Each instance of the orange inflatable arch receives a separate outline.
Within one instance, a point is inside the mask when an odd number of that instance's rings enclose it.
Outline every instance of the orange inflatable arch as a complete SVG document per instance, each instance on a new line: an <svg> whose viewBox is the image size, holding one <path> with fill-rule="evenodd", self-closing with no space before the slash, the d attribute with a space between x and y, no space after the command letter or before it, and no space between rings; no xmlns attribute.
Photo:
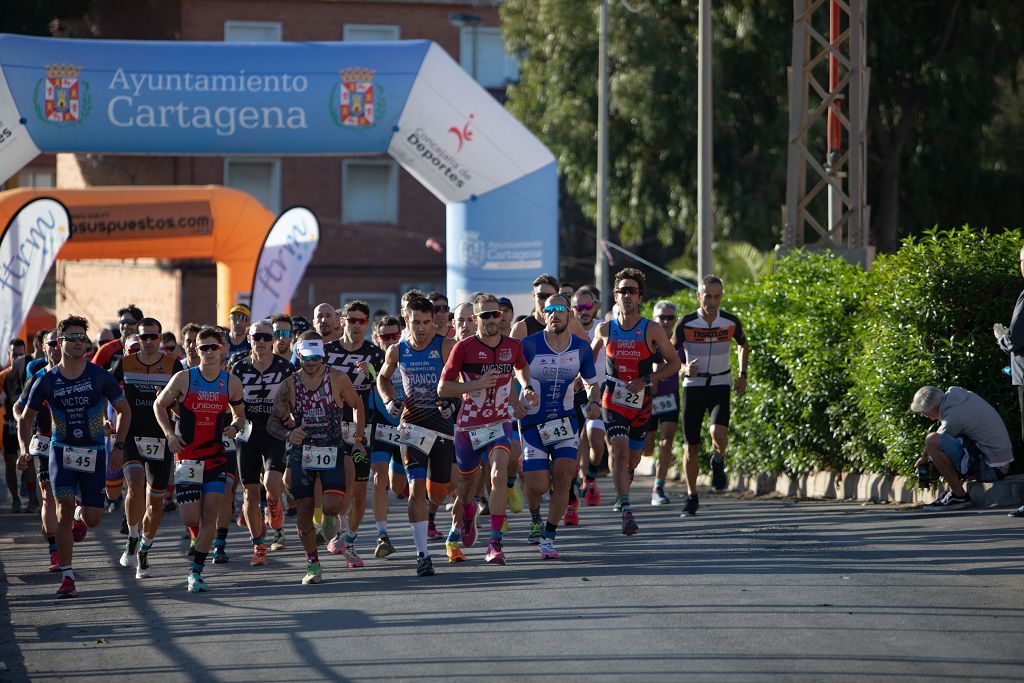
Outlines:
<svg viewBox="0 0 1024 683"><path fill-rule="evenodd" d="M276 217L252 196L244 192L219 186L108 186L86 189L16 189L0 192L0 225L5 225L28 202L39 197L51 197L65 204L72 218L73 233L58 255L58 259L74 260L147 258L170 259L209 258L217 264L217 321L227 321L229 308L241 297L247 299L250 293L260 252Z"/></svg>

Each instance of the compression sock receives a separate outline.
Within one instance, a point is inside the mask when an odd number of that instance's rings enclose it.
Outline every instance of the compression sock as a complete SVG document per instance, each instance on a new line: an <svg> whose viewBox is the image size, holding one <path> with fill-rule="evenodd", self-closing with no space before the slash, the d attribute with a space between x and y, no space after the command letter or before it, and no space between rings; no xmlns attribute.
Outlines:
<svg viewBox="0 0 1024 683"><path fill-rule="evenodd" d="M428 557L430 554L427 543L427 521L421 521L419 522L411 522L410 526L412 530L414 542L418 553Z"/></svg>
<svg viewBox="0 0 1024 683"><path fill-rule="evenodd" d="M585 477L587 482L593 482L597 477L599 473L597 467L592 464L588 464L587 471Z"/></svg>
<svg viewBox="0 0 1024 683"><path fill-rule="evenodd" d="M534 524L538 524L542 522L542 519L540 511L540 506L534 508L532 507L529 509L531 517L531 522Z"/></svg>
<svg viewBox="0 0 1024 683"><path fill-rule="evenodd" d="M659 491L663 490L665 483L665 481L661 479L656 479L654 483L654 489Z"/></svg>
<svg viewBox="0 0 1024 683"><path fill-rule="evenodd" d="M557 525L550 522L545 522L545 528L543 532L543 537L546 538L555 539L557 529Z"/></svg>
<svg viewBox="0 0 1024 683"><path fill-rule="evenodd" d="M140 535L139 524L133 525L128 525L129 533L129 538L139 539Z"/></svg>
<svg viewBox="0 0 1024 683"><path fill-rule="evenodd" d="M214 548L218 548L222 549L226 548L226 542L228 534L229 529L225 527L218 527L216 531L216 537L213 544Z"/></svg>
<svg viewBox="0 0 1024 683"><path fill-rule="evenodd" d="M313 550L307 553L307 560L309 564L319 564L318 549L314 548Z"/></svg>
<svg viewBox="0 0 1024 683"><path fill-rule="evenodd" d="M202 573L208 554L207 552L202 552L196 551L193 557L193 560L191 566L191 571L197 573Z"/></svg>
<svg viewBox="0 0 1024 683"><path fill-rule="evenodd" d="M501 540L503 535L501 530L505 520L505 515L491 514L491 527L490 538Z"/></svg>
<svg viewBox="0 0 1024 683"><path fill-rule="evenodd" d="M46 539L49 547L48 550L50 552L57 552L57 546L55 536L47 536Z"/></svg>
<svg viewBox="0 0 1024 683"><path fill-rule="evenodd" d="M457 543L461 542L461 533L458 527L453 523L447 538L447 542L453 542Z"/></svg>
<svg viewBox="0 0 1024 683"><path fill-rule="evenodd" d="M141 540L140 552L148 552L152 549L155 539L146 537L145 535L142 535Z"/></svg>

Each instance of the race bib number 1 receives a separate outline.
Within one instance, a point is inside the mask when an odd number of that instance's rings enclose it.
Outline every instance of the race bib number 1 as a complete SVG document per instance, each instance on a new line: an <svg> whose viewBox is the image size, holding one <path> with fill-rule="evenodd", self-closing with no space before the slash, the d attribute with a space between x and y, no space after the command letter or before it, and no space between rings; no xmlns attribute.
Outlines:
<svg viewBox="0 0 1024 683"><path fill-rule="evenodd" d="M302 466L304 470L333 470L337 463L337 448L331 447L321 447L309 445L303 446L302 461Z"/></svg>
<svg viewBox="0 0 1024 683"><path fill-rule="evenodd" d="M95 472L97 463L97 451L83 448L65 447L63 453L63 469L89 473Z"/></svg>
<svg viewBox="0 0 1024 683"><path fill-rule="evenodd" d="M568 440L574 436L574 432L570 420L566 418L551 420L539 426L538 429L542 444L549 445Z"/></svg>
<svg viewBox="0 0 1024 683"><path fill-rule="evenodd" d="M424 453L429 454L437 437L437 435L431 431L415 425L404 423L399 426L400 439L402 444L414 447Z"/></svg>
<svg viewBox="0 0 1024 683"><path fill-rule="evenodd" d="M140 455L146 460L161 461L164 459L166 441L162 438L150 437L135 437L135 444Z"/></svg>
<svg viewBox="0 0 1024 683"><path fill-rule="evenodd" d="M612 397L612 403L627 408L638 410L642 407L645 391L643 388L637 393L627 391L627 384L623 382L616 382Z"/></svg>
<svg viewBox="0 0 1024 683"><path fill-rule="evenodd" d="M472 447L475 451L502 438L505 433L503 427L504 423L494 423L496 424L486 425L469 430L468 433Z"/></svg>
<svg viewBox="0 0 1024 683"><path fill-rule="evenodd" d="M670 394L666 395L652 397L652 414L659 415L677 412L678 406L675 395Z"/></svg>
<svg viewBox="0 0 1024 683"><path fill-rule="evenodd" d="M198 460L180 460L175 463L174 480L176 485L197 484L204 484L204 465L202 461Z"/></svg>

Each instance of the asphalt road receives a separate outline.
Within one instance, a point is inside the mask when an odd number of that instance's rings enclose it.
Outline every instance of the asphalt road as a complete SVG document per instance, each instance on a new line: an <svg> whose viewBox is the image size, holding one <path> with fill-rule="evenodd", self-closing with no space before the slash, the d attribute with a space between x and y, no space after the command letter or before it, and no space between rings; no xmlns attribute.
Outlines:
<svg viewBox="0 0 1024 683"><path fill-rule="evenodd" d="M398 554L385 561L372 559L369 532L360 537L367 567L346 570L338 557L324 555L324 585L300 586L305 563L291 527L288 550L272 553L268 567L251 568L247 560L247 534L234 526L229 540L230 564L207 567L209 594L186 593L187 563L177 515L168 515L151 557L157 576L143 581L115 564L124 540L112 515L76 549L79 598L59 601L53 597L60 576L46 572L47 557L35 515L0 515L0 658L5 664L0 680L105 680L112 675L131 679L228 681L233 680L511 679L642 680L1024 680L1024 520L1008 518L1005 510L978 510L940 515L888 506L703 496L699 517L679 519L680 505L656 508L647 505L647 480L640 478L633 490L640 535L621 537L607 492L602 507L582 509L582 526L559 531L560 559L544 561L525 539L528 513L512 516L507 567L484 565L480 545L470 550L467 564L447 565L441 544L434 544L437 576L418 579L403 504L393 504L390 523Z"/></svg>

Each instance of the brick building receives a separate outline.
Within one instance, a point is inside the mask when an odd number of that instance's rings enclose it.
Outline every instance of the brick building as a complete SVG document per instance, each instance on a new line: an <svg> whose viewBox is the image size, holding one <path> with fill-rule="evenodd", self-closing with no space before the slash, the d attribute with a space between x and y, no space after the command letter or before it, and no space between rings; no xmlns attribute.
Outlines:
<svg viewBox="0 0 1024 683"><path fill-rule="evenodd" d="M321 245L292 301L293 312L309 315L313 306L322 301L338 305L352 298L366 299L372 307L395 311L401 291L411 286L444 290L445 256L425 246L428 238L444 244L445 206L388 157L280 157L144 156L85 154L58 154L53 175L52 157L39 159L17 177L20 184L44 185L53 178L59 187L74 188L107 185L219 184L248 191L275 213L293 205L305 205L315 212L321 225ZM98 0L84 22L66 24L65 35L104 38L213 41L306 41L430 39L446 50L500 100L507 82L517 79L516 63L504 52L496 0L460 2L445 0L171 0L126 3ZM60 262L57 271L56 313L82 312L98 324L114 320L117 307L129 301L151 301L145 312L160 317L169 329L189 320L212 322L215 315L214 265L208 262L138 260L130 262ZM179 292L161 297L136 291L145 283L158 283L160 288L180 286ZM83 296L89 291L106 293L101 296Z"/></svg>

